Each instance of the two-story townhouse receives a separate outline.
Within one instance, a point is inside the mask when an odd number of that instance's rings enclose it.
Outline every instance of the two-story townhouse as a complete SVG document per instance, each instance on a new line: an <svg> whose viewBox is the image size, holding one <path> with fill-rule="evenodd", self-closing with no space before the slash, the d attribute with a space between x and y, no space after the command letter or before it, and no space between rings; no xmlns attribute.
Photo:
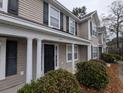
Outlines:
<svg viewBox="0 0 124 93"><path fill-rule="evenodd" d="M83 31L80 26L80 25L84 26L81 23L80 19L75 16L66 8L57 1L55 0L0 0L0 93L16 93L16 90L22 85L26 83L30 83L31 81L39 78L45 74L46 72L60 68L66 69L67 70L73 73L75 72L75 66L76 62L78 62L91 59L91 49L89 37L90 32L87 32L87 30ZM81 35L82 32L82 37Z"/></svg>
<svg viewBox="0 0 124 93"><path fill-rule="evenodd" d="M98 17L97 11L94 11L86 15L84 15L84 16L80 22L79 25L80 32L78 33L80 33L79 36L80 37L90 40L91 51L90 55L91 53L91 58L94 59L98 59L100 54L103 52L104 52L105 48L106 48L106 44L104 43L104 39L105 37L104 36L106 31L105 27L102 27L100 23L100 21Z"/></svg>

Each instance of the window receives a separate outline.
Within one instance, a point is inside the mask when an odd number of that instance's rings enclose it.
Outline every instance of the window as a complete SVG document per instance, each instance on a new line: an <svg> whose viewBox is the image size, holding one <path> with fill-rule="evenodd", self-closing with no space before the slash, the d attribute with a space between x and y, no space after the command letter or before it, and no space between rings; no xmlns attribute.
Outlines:
<svg viewBox="0 0 124 93"><path fill-rule="evenodd" d="M77 60L78 60L78 47L79 46L75 45L74 50L74 59Z"/></svg>
<svg viewBox="0 0 124 93"><path fill-rule="evenodd" d="M18 0L8 0L8 12L12 14L18 15Z"/></svg>
<svg viewBox="0 0 124 93"><path fill-rule="evenodd" d="M92 58L97 58L98 56L98 47L92 47Z"/></svg>
<svg viewBox="0 0 124 93"><path fill-rule="evenodd" d="M0 0L0 8L4 7L3 6L3 0Z"/></svg>
<svg viewBox="0 0 124 93"><path fill-rule="evenodd" d="M48 25L48 3L44 2L43 8L44 6L43 17L43 23L46 25Z"/></svg>
<svg viewBox="0 0 124 93"><path fill-rule="evenodd" d="M92 25L91 24L92 28L91 26L92 36L97 36L97 31L95 23L91 23Z"/></svg>
<svg viewBox="0 0 124 93"><path fill-rule="evenodd" d="M69 33L70 33L75 35L75 21L71 18L70 17L69 24Z"/></svg>
<svg viewBox="0 0 124 93"><path fill-rule="evenodd" d="M72 62L72 45L67 45L67 62ZM78 60L78 46L76 44L74 47L74 57L75 61Z"/></svg>
<svg viewBox="0 0 124 93"><path fill-rule="evenodd" d="M17 72L17 42L15 41L7 41L6 52L6 76L8 76L15 75Z"/></svg>
<svg viewBox="0 0 124 93"><path fill-rule="evenodd" d="M49 18L50 16L50 22L49 23L51 27L55 28L60 29L60 11L51 5L50 6L50 13Z"/></svg>
<svg viewBox="0 0 124 93"><path fill-rule="evenodd" d="M6 12L7 12L8 0L0 0L0 10Z"/></svg>
<svg viewBox="0 0 124 93"><path fill-rule="evenodd" d="M71 62L72 60L72 45L67 45L67 62Z"/></svg>

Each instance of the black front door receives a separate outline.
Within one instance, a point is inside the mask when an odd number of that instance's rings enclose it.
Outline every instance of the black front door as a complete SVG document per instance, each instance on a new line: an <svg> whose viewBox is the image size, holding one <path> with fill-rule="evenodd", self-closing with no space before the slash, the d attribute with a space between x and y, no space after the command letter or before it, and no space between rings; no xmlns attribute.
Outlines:
<svg viewBox="0 0 124 93"><path fill-rule="evenodd" d="M54 45L50 45L46 44L44 46L44 73L46 73L51 70L54 70Z"/></svg>

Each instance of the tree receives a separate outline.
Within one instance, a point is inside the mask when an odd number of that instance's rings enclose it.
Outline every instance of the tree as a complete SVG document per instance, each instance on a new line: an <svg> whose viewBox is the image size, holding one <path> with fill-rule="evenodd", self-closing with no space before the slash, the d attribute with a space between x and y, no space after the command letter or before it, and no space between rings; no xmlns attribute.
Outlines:
<svg viewBox="0 0 124 93"><path fill-rule="evenodd" d="M73 9L72 13L81 19L86 13L86 9L87 9L84 5L83 7L79 7L73 8Z"/></svg>
<svg viewBox="0 0 124 93"><path fill-rule="evenodd" d="M104 25L106 25L106 26L110 32L112 32L116 33L116 34L117 42L116 40L117 44L117 49L119 49L119 32L121 32L122 34L123 29L122 31L123 25L123 5L122 1L117 1L119 0L112 2L111 6L110 7L110 14L106 17L103 18Z"/></svg>

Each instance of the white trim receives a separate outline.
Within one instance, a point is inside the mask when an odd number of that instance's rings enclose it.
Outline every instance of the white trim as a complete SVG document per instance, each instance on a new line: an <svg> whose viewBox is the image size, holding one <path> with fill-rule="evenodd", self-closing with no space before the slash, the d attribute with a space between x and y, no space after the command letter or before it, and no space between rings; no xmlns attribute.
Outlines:
<svg viewBox="0 0 124 93"><path fill-rule="evenodd" d="M88 62L91 58L91 52L92 54L91 49L91 45L90 45L88 46L87 47L87 56Z"/></svg>
<svg viewBox="0 0 124 93"><path fill-rule="evenodd" d="M27 68L26 73L26 83L31 83L32 77L32 71L33 73L32 68L32 43L33 39L31 38L27 38L27 65L26 70Z"/></svg>
<svg viewBox="0 0 124 93"><path fill-rule="evenodd" d="M6 63L6 38L0 38L0 80L4 80L5 79L5 75Z"/></svg>
<svg viewBox="0 0 124 93"><path fill-rule="evenodd" d="M54 5L49 4L49 22L48 22L50 27L51 27L55 28L60 29L60 10L53 6ZM50 11L51 13L51 8L55 9L58 13L59 11L59 28L57 27L55 27L51 25L51 21L50 16L51 18L51 14Z"/></svg>
<svg viewBox="0 0 124 93"><path fill-rule="evenodd" d="M4 7L0 8L1 11L7 12L8 8L8 0L3 0L3 5L2 6Z"/></svg>
<svg viewBox="0 0 124 93"><path fill-rule="evenodd" d="M90 24L91 20L88 20L88 39L91 40L91 31Z"/></svg>
<svg viewBox="0 0 124 93"><path fill-rule="evenodd" d="M37 39L37 57L36 70L36 79L39 79L40 78L42 73L41 71L42 61L41 63L42 59L41 60L42 56L41 57L42 50L42 40L41 39Z"/></svg>
<svg viewBox="0 0 124 93"><path fill-rule="evenodd" d="M74 52L75 51L74 48L75 44L72 44L72 73L75 73L75 65Z"/></svg>
<svg viewBox="0 0 124 93"><path fill-rule="evenodd" d="M35 23L31 22L18 18L6 15L7 14L1 14L0 18L0 22L2 23L9 24L13 25L12 24L16 26L19 26L33 30L37 31L33 33L40 32L42 32L43 35L43 32L47 34L53 34L57 36L66 38L71 39L71 41L72 41L77 44L89 45L90 41L90 40L85 39L72 35L66 33L53 29L40 25L39 25ZM23 34L24 37L27 37L27 34ZM32 38L36 38L36 35L33 35ZM18 33L14 33L14 35L18 35ZM41 35L38 37L41 38ZM47 38L49 37L44 37ZM39 35L38 33L37 35ZM70 40L68 41L70 42ZM5 31L4 32L5 34Z"/></svg>

